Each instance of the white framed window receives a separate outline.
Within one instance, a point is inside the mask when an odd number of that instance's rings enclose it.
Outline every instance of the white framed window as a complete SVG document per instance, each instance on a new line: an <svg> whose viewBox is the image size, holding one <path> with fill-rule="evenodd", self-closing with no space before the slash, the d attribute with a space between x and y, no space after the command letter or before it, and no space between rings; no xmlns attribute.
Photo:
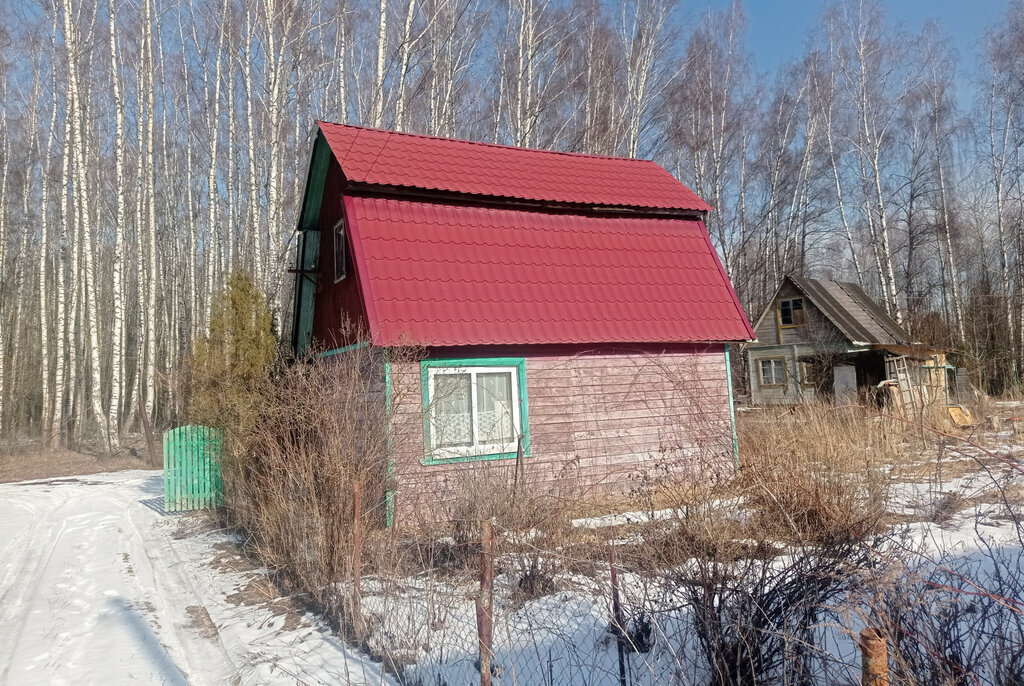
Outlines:
<svg viewBox="0 0 1024 686"><path fill-rule="evenodd" d="M345 279L347 275L346 258L347 249L345 231L345 223L343 217L335 225L333 229L333 246L334 268L334 283L337 283Z"/></svg>
<svg viewBox="0 0 1024 686"><path fill-rule="evenodd" d="M759 377L761 386L783 386L787 384L786 375L786 364L784 358L768 358L759 360Z"/></svg>
<svg viewBox="0 0 1024 686"><path fill-rule="evenodd" d="M520 366L429 366L427 370L425 405L427 449L429 456L434 459L464 458L514 455L518 448L519 437L523 432L520 395Z"/></svg>

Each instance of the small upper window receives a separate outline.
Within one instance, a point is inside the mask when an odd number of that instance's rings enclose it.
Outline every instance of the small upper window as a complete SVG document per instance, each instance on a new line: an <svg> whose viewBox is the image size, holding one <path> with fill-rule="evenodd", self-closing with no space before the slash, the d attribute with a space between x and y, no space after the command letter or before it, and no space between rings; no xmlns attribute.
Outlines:
<svg viewBox="0 0 1024 686"><path fill-rule="evenodd" d="M783 326L799 326L805 323L804 312L802 298L781 300L779 303L779 312L780 324Z"/></svg>
<svg viewBox="0 0 1024 686"><path fill-rule="evenodd" d="M335 224L333 232L334 272L334 282L338 283L347 277L346 261L346 243L344 219L341 219Z"/></svg>

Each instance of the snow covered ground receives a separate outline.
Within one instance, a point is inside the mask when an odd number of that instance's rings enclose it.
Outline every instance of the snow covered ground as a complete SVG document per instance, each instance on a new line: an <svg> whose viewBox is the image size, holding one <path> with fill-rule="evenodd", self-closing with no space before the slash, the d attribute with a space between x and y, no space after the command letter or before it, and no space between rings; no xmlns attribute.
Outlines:
<svg viewBox="0 0 1024 686"><path fill-rule="evenodd" d="M276 595L264 572L239 553L238 540L200 516L161 514L161 472L131 471L0 485L0 684L398 684L379 664L340 642L325 624ZM970 596L1003 574L1024 568L1020 531L997 495L1022 491L1021 447L1007 441L996 448L1001 458L987 461L962 449L954 456L980 459L970 466L895 484L889 510L905 517L903 548L925 588L940 594L950 583L964 585ZM515 600L517 580L506 565L496 579L494 650L495 684L619 684L616 642L609 630L610 604L606 575L558 575L555 591L528 601ZM405 667L407 683L460 685L478 682L474 577L416 575L402 578L364 578L363 606L373 648ZM645 606L654 625L650 652L629 656L628 677L630 684L703 683L690 619L673 598L648 596L658 585L624 572L621 583L628 618ZM861 627L860 617L854 615L842 624L817 627L835 661L832 670L852 684L859 679L859 656L854 638ZM575 528L615 527L671 518L668 510L654 514L638 512L576 520ZM1000 601L1015 608L1024 607L1024 599L1014 596ZM936 502L954 504L939 518Z"/></svg>
<svg viewBox="0 0 1024 686"><path fill-rule="evenodd" d="M272 597L263 572L244 562L227 531L212 531L198 517L160 514L162 479L160 472L130 471L0 485L0 684L297 684L337 683L391 684L378 665L341 644L327 627Z"/></svg>

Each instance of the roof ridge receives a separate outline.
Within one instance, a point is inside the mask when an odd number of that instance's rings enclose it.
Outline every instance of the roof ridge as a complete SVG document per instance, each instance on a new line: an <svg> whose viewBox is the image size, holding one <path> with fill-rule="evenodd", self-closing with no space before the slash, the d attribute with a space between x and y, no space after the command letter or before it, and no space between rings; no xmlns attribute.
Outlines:
<svg viewBox="0 0 1024 686"><path fill-rule="evenodd" d="M663 169L658 163L650 159L604 155L520 146L459 138L450 138L426 134L339 123L322 120L317 120L318 126L324 124L351 129L388 134L389 138L393 135L439 141L464 143L472 145L500 149L552 154L565 156L653 164Z"/></svg>

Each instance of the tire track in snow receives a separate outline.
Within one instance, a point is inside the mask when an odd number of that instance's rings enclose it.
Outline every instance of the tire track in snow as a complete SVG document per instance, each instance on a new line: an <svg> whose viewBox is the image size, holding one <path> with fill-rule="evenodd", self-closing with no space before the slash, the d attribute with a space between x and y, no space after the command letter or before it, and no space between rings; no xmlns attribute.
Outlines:
<svg viewBox="0 0 1024 686"><path fill-rule="evenodd" d="M0 646L4 646L6 654L0 678L6 683L14 658L18 651L32 608L32 599L37 596L44 582L44 571L50 564L66 528L66 523L59 522L54 532L52 528L54 524L52 511L48 511L46 518L32 517L36 524L22 537L14 551L8 545L4 551L4 559L11 567L10 573L5 573L5 584L1 594L3 614L0 624ZM52 542L48 546L41 541L47 540L39 534L47 534ZM56 512L61 512L66 508L58 507ZM7 513L0 512L0 516L6 517ZM29 508L35 514L35 508ZM45 531L47 524L51 528Z"/></svg>
<svg viewBox="0 0 1024 686"><path fill-rule="evenodd" d="M141 531L142 527L155 527L152 518L136 510L126 510L120 520L131 527L133 535L122 540L128 551L134 574L135 583L148 595L156 609L155 614L170 620L174 641L181 650L185 661L193 668L189 670L192 675L203 674L202 680L194 677L194 683L227 684L236 681L237 670L221 640L219 632L212 639L202 637L197 633L193 618L188 613L188 606L203 606L202 596L191 581L188 574L181 571L185 564L176 553L166 529L151 532L149 538L158 537L164 545L157 546L140 545L146 538ZM184 604L166 602L168 598L192 598L193 602ZM139 562L144 563L145 574L140 573ZM143 518L148 521L136 521Z"/></svg>
<svg viewBox="0 0 1024 686"><path fill-rule="evenodd" d="M251 582L254 573L220 568L210 564L234 538L225 532L193 532L184 538L178 536L179 525L194 523L190 518L161 517L141 503L160 491L160 473L139 471L92 475L87 480L67 479L0 486L0 686L32 684L98 684L108 686L124 683L285 685L346 683L379 685L396 683L375 662L340 642L328 626L309 616L296 627L285 627L285 619L271 606L239 604L227 599Z"/></svg>
<svg viewBox="0 0 1024 686"><path fill-rule="evenodd" d="M144 496L146 475L126 479L123 473L117 477L1 485L0 490L0 604L0 684L109 684L127 682L183 684L230 683L234 669L220 644L211 644L190 630L183 612L186 605L202 603L194 589L181 580L181 572L161 568L171 561L150 561L150 547L164 548L169 542L166 533L153 531L158 516L137 502Z"/></svg>

